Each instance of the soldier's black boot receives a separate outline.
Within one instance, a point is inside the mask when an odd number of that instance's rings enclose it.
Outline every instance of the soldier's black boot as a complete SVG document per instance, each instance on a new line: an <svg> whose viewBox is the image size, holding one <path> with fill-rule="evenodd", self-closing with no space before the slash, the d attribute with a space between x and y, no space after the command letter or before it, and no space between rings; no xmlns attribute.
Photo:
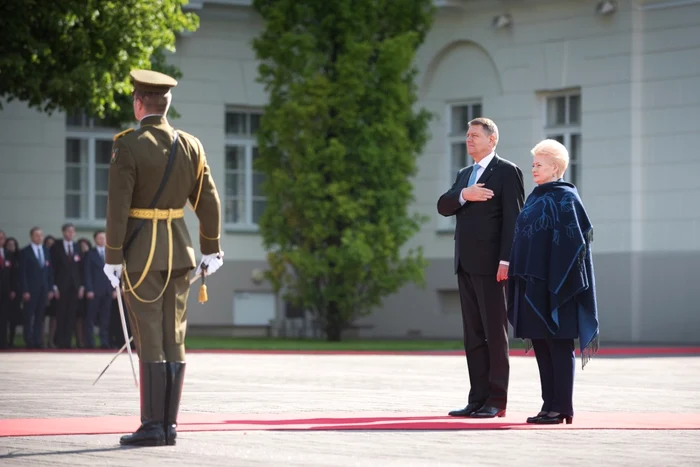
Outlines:
<svg viewBox="0 0 700 467"><path fill-rule="evenodd" d="M143 362L139 361L140 380L141 425L134 434L122 436L120 440L120 445L133 446L162 446L166 444L164 425L164 419L166 396L166 379L167 375L166 362Z"/></svg>
<svg viewBox="0 0 700 467"><path fill-rule="evenodd" d="M185 362L167 362L167 383L165 413L165 432L167 445L175 445L177 434L176 430L177 424L177 420L181 398L184 381L185 367Z"/></svg>

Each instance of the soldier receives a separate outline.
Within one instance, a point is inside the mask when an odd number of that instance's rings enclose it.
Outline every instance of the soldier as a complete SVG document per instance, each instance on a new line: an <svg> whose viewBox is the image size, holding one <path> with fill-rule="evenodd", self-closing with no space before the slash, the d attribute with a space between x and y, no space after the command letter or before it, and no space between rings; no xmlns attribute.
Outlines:
<svg viewBox="0 0 700 467"><path fill-rule="evenodd" d="M166 117L172 99L171 90L178 82L167 75L147 70L134 70L130 74L133 85L133 112L140 124L137 129L129 129L115 136L110 162L106 236L106 254L104 270L115 289L122 278L126 305L139 361L141 424L137 431L120 439L121 445L157 446L175 444L177 418L184 379L185 360L186 306L189 290L189 273L196 265L194 252L184 217L184 208L188 200L199 221L199 240L202 259L196 273L204 269L207 275L213 274L223 263L220 247L220 199L208 166L202 145L196 137L171 127Z"/></svg>

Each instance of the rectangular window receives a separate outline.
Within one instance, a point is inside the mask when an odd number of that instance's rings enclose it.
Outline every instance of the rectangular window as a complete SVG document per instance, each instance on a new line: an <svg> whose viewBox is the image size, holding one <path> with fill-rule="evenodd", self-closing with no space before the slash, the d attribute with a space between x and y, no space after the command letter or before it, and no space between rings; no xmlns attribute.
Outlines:
<svg viewBox="0 0 700 467"><path fill-rule="evenodd" d="M553 93L546 96L545 105L546 112L545 137L559 141L568 149L570 160L564 179L574 184L580 189L581 125L581 95L580 90Z"/></svg>
<svg viewBox="0 0 700 467"><path fill-rule="evenodd" d="M467 155L465 137L467 130L468 121L482 116L482 106L480 102L474 101L474 102L451 104L449 108L449 112L450 120L449 125L450 131L448 137L450 167L449 178L453 183L458 173L464 167L473 163L472 159Z"/></svg>
<svg viewBox="0 0 700 467"><path fill-rule="evenodd" d="M225 223L231 226L240 226L253 227L257 225L266 205L266 199L261 190L261 185L264 179L264 174L254 170L254 163L258 156L256 136L259 125L261 113L248 111L232 110L226 112L225 127L226 134L225 187L225 198L224 207Z"/></svg>
<svg viewBox="0 0 700 467"><path fill-rule="evenodd" d="M447 142L449 166L448 180L450 185L454 182L459 171L466 166L473 164L473 160L468 156L466 148L466 135L468 123L471 119L482 117L482 106L481 102L476 100L452 104L448 105L448 126L449 130L447 138ZM447 218L441 218L445 228L453 228L455 224L455 216Z"/></svg>
<svg viewBox="0 0 700 467"><path fill-rule="evenodd" d="M108 127L98 120L90 118L84 114L76 114L66 116L67 128L65 162L65 217L69 220L79 222L97 222L106 220L109 167L114 133L118 133L119 129Z"/></svg>

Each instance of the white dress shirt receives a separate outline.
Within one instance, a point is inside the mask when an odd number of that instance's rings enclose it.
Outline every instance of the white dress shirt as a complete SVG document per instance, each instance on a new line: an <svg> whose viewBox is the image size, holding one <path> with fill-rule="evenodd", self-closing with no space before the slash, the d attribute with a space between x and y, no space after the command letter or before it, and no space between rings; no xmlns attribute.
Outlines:
<svg viewBox="0 0 700 467"><path fill-rule="evenodd" d="M495 156L495 151L493 151L479 162L475 164L473 170L477 170L477 178L474 184L478 183L479 178L482 176L485 170ZM466 201L462 196L461 190L460 193L459 198L460 204L465 205Z"/></svg>

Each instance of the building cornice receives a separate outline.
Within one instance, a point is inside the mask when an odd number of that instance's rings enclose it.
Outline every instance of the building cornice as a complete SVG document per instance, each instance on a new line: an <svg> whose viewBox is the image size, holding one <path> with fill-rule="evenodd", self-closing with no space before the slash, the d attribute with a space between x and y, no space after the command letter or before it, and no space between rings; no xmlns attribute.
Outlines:
<svg viewBox="0 0 700 467"><path fill-rule="evenodd" d="M190 0L188 4L183 8L187 9L196 10L202 9L206 5L229 6L249 7L252 6L252 0ZM467 4L474 3L479 3L479 0L433 0L434 5L439 9L444 8L448 9L453 8L463 9Z"/></svg>

